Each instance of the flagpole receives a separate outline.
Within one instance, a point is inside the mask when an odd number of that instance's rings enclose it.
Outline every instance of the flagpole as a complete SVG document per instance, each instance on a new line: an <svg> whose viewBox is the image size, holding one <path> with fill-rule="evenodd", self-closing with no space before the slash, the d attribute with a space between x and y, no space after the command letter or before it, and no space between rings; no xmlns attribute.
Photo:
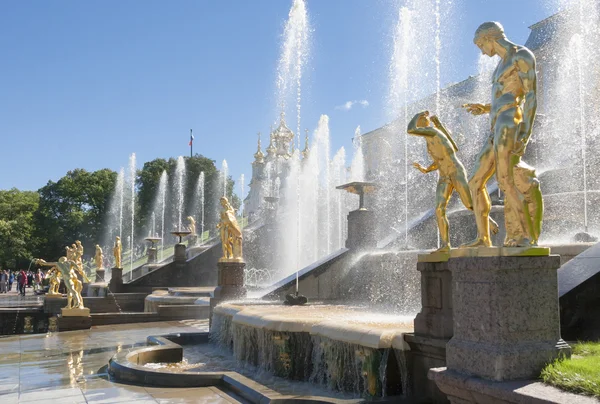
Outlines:
<svg viewBox="0 0 600 404"><path fill-rule="evenodd" d="M193 140L192 129L190 129L190 156L192 159L193 155Z"/></svg>

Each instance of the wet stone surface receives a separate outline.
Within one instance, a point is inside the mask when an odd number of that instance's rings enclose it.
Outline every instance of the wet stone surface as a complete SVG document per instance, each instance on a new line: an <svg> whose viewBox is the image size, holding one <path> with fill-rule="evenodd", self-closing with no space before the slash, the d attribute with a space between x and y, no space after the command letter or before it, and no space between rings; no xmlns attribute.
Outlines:
<svg viewBox="0 0 600 404"><path fill-rule="evenodd" d="M199 388L158 388L121 384L108 380L106 364L115 353L138 346L146 345L146 336L180 332L208 332L208 322L204 320L200 321L188 320L180 321L102 326L94 327L90 330L43 334L0 337L0 403L4 404L38 402L49 403L87 403L91 404L110 403L237 403L242 402L232 395L215 387Z"/></svg>

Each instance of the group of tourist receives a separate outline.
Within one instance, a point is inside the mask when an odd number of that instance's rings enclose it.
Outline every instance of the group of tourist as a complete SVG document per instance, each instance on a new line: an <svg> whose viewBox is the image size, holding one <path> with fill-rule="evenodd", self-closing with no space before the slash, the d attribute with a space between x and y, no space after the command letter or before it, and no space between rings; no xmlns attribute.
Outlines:
<svg viewBox="0 0 600 404"><path fill-rule="evenodd" d="M12 291L13 285L14 283L17 291L20 295L25 296L25 291L27 287L33 288L34 291L42 289L42 285L45 275L39 268L36 272L30 270L26 271L22 269L21 271L1 270L0 268L0 293L6 293Z"/></svg>

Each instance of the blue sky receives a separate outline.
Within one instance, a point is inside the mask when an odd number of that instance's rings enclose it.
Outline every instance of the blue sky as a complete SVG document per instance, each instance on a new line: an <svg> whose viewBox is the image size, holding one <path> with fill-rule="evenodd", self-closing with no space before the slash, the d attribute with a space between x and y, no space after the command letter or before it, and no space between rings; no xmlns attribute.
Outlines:
<svg viewBox="0 0 600 404"><path fill-rule="evenodd" d="M32 191L76 168L94 169L126 167L129 154L136 151L138 164L159 157L188 155L189 128L195 129L194 150L217 161L218 168L224 158L235 181L244 172L248 183L258 130L266 136L270 125L278 116L275 105L275 77L282 31L292 0L241 0L115 1L6 1L0 2L0 90L0 189L15 187ZM313 131L321 114L329 114L333 152L343 145L348 151L357 124L366 132L387 123L384 111L392 27L397 11L397 2L380 0L306 0L313 31L311 57L304 87L302 127ZM499 20L512 40L523 44L529 34L528 26L552 14L556 9L548 0L453 0L455 36L452 40L452 61L442 62L442 84L459 81L476 72L478 51L472 43L473 32L482 21ZM354 100L368 100L368 107L356 103L349 111L335 107Z"/></svg>

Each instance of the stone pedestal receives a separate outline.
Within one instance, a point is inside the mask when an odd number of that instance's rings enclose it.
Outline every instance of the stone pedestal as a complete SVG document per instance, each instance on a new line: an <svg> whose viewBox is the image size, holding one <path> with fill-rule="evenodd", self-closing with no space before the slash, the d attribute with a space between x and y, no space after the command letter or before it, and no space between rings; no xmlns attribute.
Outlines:
<svg viewBox="0 0 600 404"><path fill-rule="evenodd" d="M448 268L448 262L418 262L417 269L421 275L421 292L422 308L415 318L414 323L414 331L415 335L427 336L437 338L448 339L453 336L452 286L452 275Z"/></svg>
<svg viewBox="0 0 600 404"><path fill-rule="evenodd" d="M220 261L217 263L218 269L218 287L215 291L215 298L218 300L225 300L242 298L246 298L246 289L244 283L244 274L245 262L227 261Z"/></svg>
<svg viewBox="0 0 600 404"><path fill-rule="evenodd" d="M149 247L148 250L147 254L148 258L147 262L150 264L156 263L157 261L157 248L155 247Z"/></svg>
<svg viewBox="0 0 600 404"><path fill-rule="evenodd" d="M97 268L96 271L96 278L95 282L105 282L105 269L103 268Z"/></svg>
<svg viewBox="0 0 600 404"><path fill-rule="evenodd" d="M112 268L111 271L111 278L109 284L109 290L113 293L117 293L121 292L123 284L123 280L122 275L123 268Z"/></svg>
<svg viewBox="0 0 600 404"><path fill-rule="evenodd" d="M448 403L447 397L438 388L434 382L428 379L429 369L446 366L446 344L453 335L452 302L452 276L448 268L447 262L418 262L417 267L421 277L421 292L422 308L415 318L414 323L414 334L405 334L405 340L411 348L407 353L411 387L412 394L416 397L437 403Z"/></svg>
<svg viewBox="0 0 600 404"><path fill-rule="evenodd" d="M346 241L346 248L351 249L369 249L376 248L377 244L375 237L375 212L364 209L360 209L349 212L348 217L348 237Z"/></svg>
<svg viewBox="0 0 600 404"><path fill-rule="evenodd" d="M62 316L62 315L57 318L58 331L69 331L86 329L90 329L92 324L91 316Z"/></svg>
<svg viewBox="0 0 600 404"><path fill-rule="evenodd" d="M85 308L62 308L61 311L61 315L64 317L89 317L90 315L90 310L91 309L83 307Z"/></svg>
<svg viewBox="0 0 600 404"><path fill-rule="evenodd" d="M448 268L452 273L453 295L452 300L454 323L454 335L447 345L447 369L465 374L496 381L537 378L544 365L561 355L570 355L570 347L561 339L560 332L557 275L557 269L560 264L560 257L555 255L530 257L477 257L453 258L448 261Z"/></svg>
<svg viewBox="0 0 600 404"><path fill-rule="evenodd" d="M174 254L174 262L178 263L179 264L185 264L187 259L186 252L186 245L182 243L177 243L176 245L175 243Z"/></svg>

